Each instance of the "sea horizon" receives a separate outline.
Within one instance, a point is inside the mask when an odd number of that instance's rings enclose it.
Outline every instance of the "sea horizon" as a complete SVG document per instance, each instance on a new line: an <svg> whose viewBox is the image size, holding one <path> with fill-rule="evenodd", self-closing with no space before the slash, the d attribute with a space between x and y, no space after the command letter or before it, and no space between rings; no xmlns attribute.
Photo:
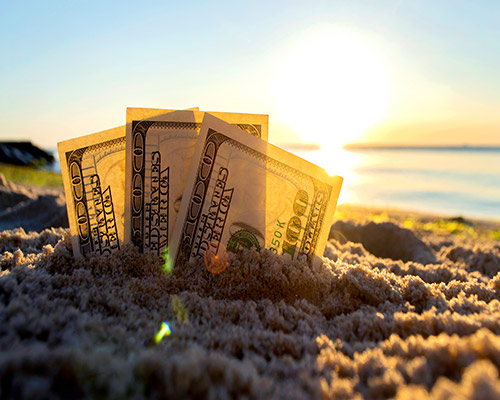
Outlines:
<svg viewBox="0 0 500 400"><path fill-rule="evenodd" d="M387 143L348 143L341 146L345 150L433 150L440 151L444 150L457 151L500 151L500 144L478 145L480 144L463 144L459 145L441 144L437 145L431 144L409 144Z"/></svg>

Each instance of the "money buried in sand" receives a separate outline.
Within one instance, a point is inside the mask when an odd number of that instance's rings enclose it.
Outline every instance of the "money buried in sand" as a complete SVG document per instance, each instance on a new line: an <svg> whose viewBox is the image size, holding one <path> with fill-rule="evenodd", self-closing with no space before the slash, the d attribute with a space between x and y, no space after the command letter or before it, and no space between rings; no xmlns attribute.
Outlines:
<svg viewBox="0 0 500 400"><path fill-rule="evenodd" d="M193 258L204 257L208 269L216 273L222 272L228 251L237 252L243 248L267 249L292 259L304 256L311 265L320 262L335 209L343 178L330 176L322 169L266 142L268 116L255 114L216 113L227 122L197 110L183 111L148 109L128 109L126 126L63 142L58 145L65 188L74 255L110 254L130 240L142 251L162 255L168 250L170 264L177 266Z"/></svg>

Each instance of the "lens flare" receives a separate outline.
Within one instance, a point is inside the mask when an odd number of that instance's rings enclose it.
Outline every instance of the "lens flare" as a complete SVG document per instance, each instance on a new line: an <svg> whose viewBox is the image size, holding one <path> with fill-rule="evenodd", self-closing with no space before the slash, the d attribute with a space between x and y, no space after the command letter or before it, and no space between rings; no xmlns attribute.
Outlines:
<svg viewBox="0 0 500 400"><path fill-rule="evenodd" d="M161 328L157 334L155 336L155 343L158 344L165 336L169 336L171 334L171 330L170 327L166 321L163 321L162 324Z"/></svg>
<svg viewBox="0 0 500 400"><path fill-rule="evenodd" d="M215 274L222 273L226 269L228 262L228 256L226 248L222 243L218 242L211 242L204 254L204 261L206 266L209 271Z"/></svg>
<svg viewBox="0 0 500 400"><path fill-rule="evenodd" d="M163 269L165 273L169 275L171 274L173 270L171 261L170 260L168 251L168 247L166 247L162 254L162 257L164 261L164 264Z"/></svg>
<svg viewBox="0 0 500 400"><path fill-rule="evenodd" d="M173 294L171 297L171 306L178 321L183 323L186 324L189 322L188 319L188 313L186 308L183 302L178 295Z"/></svg>

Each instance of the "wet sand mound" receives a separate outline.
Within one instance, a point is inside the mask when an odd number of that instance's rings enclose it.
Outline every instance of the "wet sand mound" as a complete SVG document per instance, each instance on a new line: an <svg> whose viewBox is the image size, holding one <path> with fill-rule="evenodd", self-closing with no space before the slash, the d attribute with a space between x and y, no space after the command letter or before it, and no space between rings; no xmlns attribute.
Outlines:
<svg viewBox="0 0 500 400"><path fill-rule="evenodd" d="M160 260L126 247L110 258L73 259L68 233L60 228L27 234L22 229L0 233L0 322L0 397L5 398L162 398L166 397L263 398L500 398L499 370L500 366L500 248L499 244L432 237L421 238L397 225L368 224L357 229L380 235L378 246L392 248L380 253L367 243L330 239L322 267L310 268L303 261L287 262L268 251L230 255L228 267L219 275L211 274L201 262L188 264L167 275ZM417 245L408 245L408 231L418 242L422 257L432 257L432 264L419 263L416 249L408 262L395 256ZM172 333L156 344L155 339L163 320L168 322Z"/></svg>

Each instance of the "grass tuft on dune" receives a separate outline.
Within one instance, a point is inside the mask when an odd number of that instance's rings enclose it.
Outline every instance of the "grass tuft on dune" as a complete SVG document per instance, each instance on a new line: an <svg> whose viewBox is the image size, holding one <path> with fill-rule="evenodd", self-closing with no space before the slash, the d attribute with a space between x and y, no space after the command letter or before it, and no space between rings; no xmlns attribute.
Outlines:
<svg viewBox="0 0 500 400"><path fill-rule="evenodd" d="M48 171L38 168L21 166L16 166L0 163L0 173L9 181L24 184L45 187L43 186L54 187L61 187L63 186L61 173L59 173Z"/></svg>

